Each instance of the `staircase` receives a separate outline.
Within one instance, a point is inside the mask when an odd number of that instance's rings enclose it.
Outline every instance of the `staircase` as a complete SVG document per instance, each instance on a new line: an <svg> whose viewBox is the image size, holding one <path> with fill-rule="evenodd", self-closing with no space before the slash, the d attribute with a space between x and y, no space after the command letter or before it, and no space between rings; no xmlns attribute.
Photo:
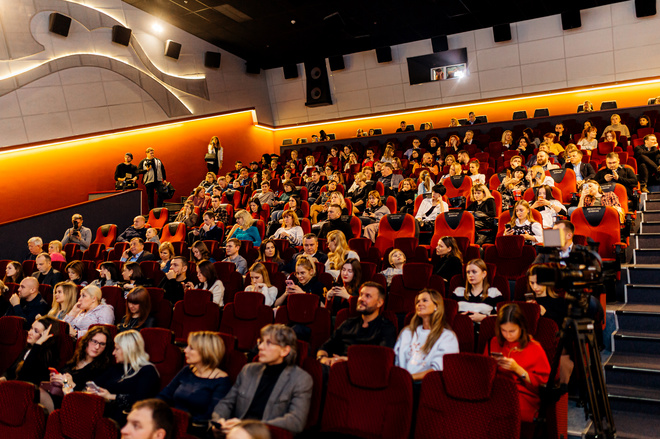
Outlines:
<svg viewBox="0 0 660 439"><path fill-rule="evenodd" d="M604 364L609 397L617 429L617 438L660 438L660 192L648 194L642 202L641 222L638 233L631 235L630 242L633 252L633 265L623 269L621 274L622 280L625 284L625 302L617 307L615 313L617 325L613 335L612 354Z"/></svg>

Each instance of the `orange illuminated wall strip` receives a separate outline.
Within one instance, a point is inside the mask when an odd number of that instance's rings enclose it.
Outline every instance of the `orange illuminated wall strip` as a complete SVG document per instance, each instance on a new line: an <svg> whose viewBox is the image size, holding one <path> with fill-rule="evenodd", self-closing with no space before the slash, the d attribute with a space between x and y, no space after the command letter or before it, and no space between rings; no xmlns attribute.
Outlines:
<svg viewBox="0 0 660 439"><path fill-rule="evenodd" d="M133 152L135 165L144 158L146 147L153 147L166 168L167 178L177 190L175 199L185 196L204 178L206 171L204 157L210 137L217 135L221 139L224 149L224 172L231 170L235 160L259 160L262 154L273 152L273 132L255 127L254 110L248 110L235 113L168 123L142 128L78 139L0 149L0 192L3 196L3 207L0 211L0 223L73 204L87 201L89 192L114 191L114 172L116 165L123 161L125 152ZM146 212L146 196L142 196L145 203L143 208Z"/></svg>
<svg viewBox="0 0 660 439"><path fill-rule="evenodd" d="M660 95L660 77L594 86L568 89L549 92L529 94L463 103L450 104L439 107L405 111L364 117L357 117L274 128L263 126L274 132L276 149L281 145L283 139L292 138L294 142L299 137L306 137L311 142L311 134L317 134L322 128L327 133L335 133L337 139L354 138L358 129L382 128L384 133L393 133L402 120L417 127L424 122L432 122L435 129L444 128L448 126L452 117L459 119L466 118L469 111L474 111L478 115L487 115L489 122L494 122L511 120L513 113L520 110L525 110L531 119L536 108L549 108L550 116L575 113L579 104L589 99L597 110L602 101L616 100L619 108L646 105L648 99Z"/></svg>

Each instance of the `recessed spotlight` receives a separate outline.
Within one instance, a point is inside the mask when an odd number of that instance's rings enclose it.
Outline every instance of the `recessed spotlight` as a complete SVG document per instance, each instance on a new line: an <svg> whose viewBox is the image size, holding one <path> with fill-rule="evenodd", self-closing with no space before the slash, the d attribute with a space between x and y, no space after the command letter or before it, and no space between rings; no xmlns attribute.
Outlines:
<svg viewBox="0 0 660 439"><path fill-rule="evenodd" d="M154 23L152 26L152 30L156 32L157 33L162 33L163 31L163 27L158 23Z"/></svg>
<svg viewBox="0 0 660 439"><path fill-rule="evenodd" d="M296 20L292 19L291 22L292 25L295 25L296 24Z"/></svg>

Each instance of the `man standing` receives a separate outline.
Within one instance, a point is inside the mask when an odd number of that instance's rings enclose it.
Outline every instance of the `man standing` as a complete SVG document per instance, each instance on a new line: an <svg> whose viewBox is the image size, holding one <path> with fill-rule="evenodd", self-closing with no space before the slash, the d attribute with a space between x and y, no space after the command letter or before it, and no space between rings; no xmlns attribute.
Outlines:
<svg viewBox="0 0 660 439"><path fill-rule="evenodd" d="M301 432L305 426L310 405L313 382L311 376L296 365L297 347L297 339L293 329L281 324L271 324L262 328L258 346L258 362L244 366L231 390L216 406L211 419L220 424L222 432L226 433L243 419L259 420L267 424L281 428L295 434Z"/></svg>
<svg viewBox="0 0 660 439"><path fill-rule="evenodd" d="M222 262L233 262L236 266L236 271L243 275L247 274L247 261L243 257L239 255L239 251L241 246L241 241L235 238L232 238L228 240L225 248L227 257Z"/></svg>
<svg viewBox="0 0 660 439"><path fill-rule="evenodd" d="M148 251L144 250L144 239L136 237L131 239L129 248L125 250L121 257L121 262L135 262L139 263L143 261L156 261L157 257Z"/></svg>
<svg viewBox="0 0 660 439"><path fill-rule="evenodd" d="M154 208L154 190L157 194L157 207L162 207L163 202L161 186L166 180L166 171L160 159L155 158L153 148L150 147L146 149L146 158L141 161L138 166L138 172L143 175L143 181L147 193L149 210Z"/></svg>
<svg viewBox="0 0 660 439"><path fill-rule="evenodd" d="M184 294L184 285L187 276L188 262L186 258L182 256L175 256L170 263L170 268L166 275L166 277L162 279L158 286L164 290L164 298L170 301L174 305L177 301L183 300Z"/></svg>
<svg viewBox="0 0 660 439"><path fill-rule="evenodd" d="M62 281L63 279L62 273L52 268L52 261L50 255L44 252L39 255L35 260L37 271L31 275L35 277L39 284L47 284L54 288L56 284Z"/></svg>
<svg viewBox="0 0 660 439"><path fill-rule="evenodd" d="M137 188L136 182L138 175L138 167L131 163L133 159L133 153L127 152L124 157L124 162L117 165L114 176L115 182L115 189L120 190L132 189Z"/></svg>
<svg viewBox="0 0 660 439"><path fill-rule="evenodd" d="M173 413L169 405L160 399L145 399L135 403L127 417L127 423L121 430L121 439L171 439L175 429L175 421Z"/></svg>
<svg viewBox="0 0 660 439"><path fill-rule="evenodd" d="M353 234L352 229L349 223L342 220L341 216L342 212L341 207L337 204L331 204L328 209L327 221L322 226L318 235L318 238L325 239L330 231L337 230L341 231L344 234L347 241L353 238Z"/></svg>
<svg viewBox="0 0 660 439"><path fill-rule="evenodd" d="M632 169L620 166L620 160L618 155L615 151L607 154L606 159L606 168L599 170L595 176L595 180L601 185L606 183L615 182L623 185L626 189L629 201L633 198L633 190L637 185L637 178Z"/></svg>
<svg viewBox="0 0 660 439"><path fill-rule="evenodd" d="M42 297L39 292L39 281L33 277L26 277L20 283L18 289L18 293L14 293L9 299L11 307L7 311L5 315L22 317L26 319L24 326L25 329L29 329L38 315L46 315L50 307Z"/></svg>
<svg viewBox="0 0 660 439"><path fill-rule="evenodd" d="M79 244L81 250L84 251L88 249L91 243L92 233L90 229L83 226L83 217L79 214L74 214L72 217L72 225L74 226L66 231L62 240L62 245L64 246L68 243L72 243Z"/></svg>
<svg viewBox="0 0 660 439"><path fill-rule="evenodd" d="M125 242L130 241L133 237L138 237L146 241L146 233L147 229L145 227L146 222L144 216L139 215L134 218L133 225L128 227L125 231L120 234L117 239L117 242Z"/></svg>
<svg viewBox="0 0 660 439"><path fill-rule="evenodd" d="M660 153L656 136L653 134L649 134L644 137L644 145L640 145L634 148L634 157L637 162L638 167L639 181L642 192L649 192L647 187L649 175L652 175L660 171Z"/></svg>
<svg viewBox="0 0 660 439"><path fill-rule="evenodd" d="M369 281L361 285L356 309L359 316L347 319L339 326L330 339L323 344L317 353L317 360L327 367L341 361L346 361L348 348L353 345L377 345L393 348L397 337L397 332L394 324L378 313L385 302L386 294L384 287L378 283Z"/></svg>
<svg viewBox="0 0 660 439"><path fill-rule="evenodd" d="M37 256L43 253L43 242L42 238L38 237L31 237L28 241L28 247L29 253L24 260L35 260Z"/></svg>

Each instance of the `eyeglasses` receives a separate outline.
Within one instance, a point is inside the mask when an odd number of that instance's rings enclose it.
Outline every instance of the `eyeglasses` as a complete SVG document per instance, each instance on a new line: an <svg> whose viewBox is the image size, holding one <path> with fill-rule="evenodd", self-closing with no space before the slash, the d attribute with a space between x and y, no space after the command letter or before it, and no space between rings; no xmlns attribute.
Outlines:
<svg viewBox="0 0 660 439"><path fill-rule="evenodd" d="M107 343L105 342L100 342L96 340L92 339L91 338L90 343L102 348L106 347Z"/></svg>
<svg viewBox="0 0 660 439"><path fill-rule="evenodd" d="M269 339L265 339L259 338L257 341L257 346L259 346L263 343L265 343L268 348L272 347L273 346L281 346Z"/></svg>

